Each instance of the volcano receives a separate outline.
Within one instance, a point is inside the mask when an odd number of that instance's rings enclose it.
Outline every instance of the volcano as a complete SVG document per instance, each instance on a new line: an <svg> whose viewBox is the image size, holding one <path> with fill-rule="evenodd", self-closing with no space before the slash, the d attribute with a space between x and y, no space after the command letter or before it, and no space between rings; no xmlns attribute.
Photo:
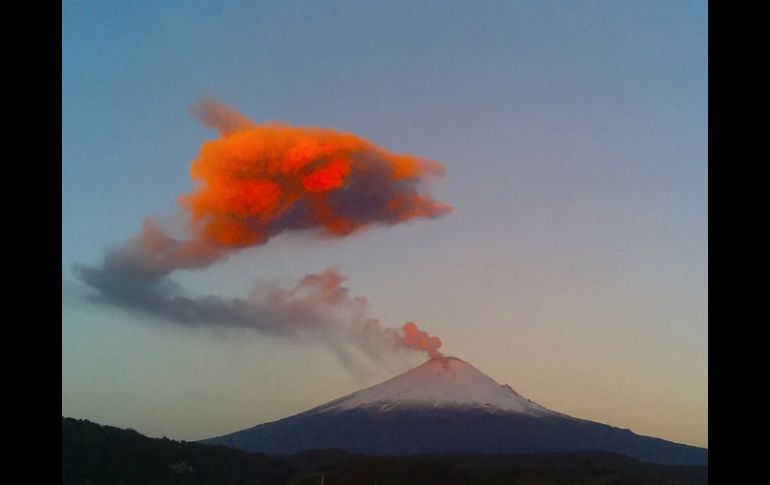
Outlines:
<svg viewBox="0 0 770 485"><path fill-rule="evenodd" d="M456 356L432 359L413 369L372 387L361 390L296 415L225 435L200 441L206 444L223 445L253 452L288 454L312 449L335 448L357 453L376 455L399 455L444 452L461 452L493 454L586 451L603 451L620 453L636 459L658 463L687 465L708 464L708 450L636 434L628 430L569 416L546 408L520 395L509 386L500 384Z"/></svg>

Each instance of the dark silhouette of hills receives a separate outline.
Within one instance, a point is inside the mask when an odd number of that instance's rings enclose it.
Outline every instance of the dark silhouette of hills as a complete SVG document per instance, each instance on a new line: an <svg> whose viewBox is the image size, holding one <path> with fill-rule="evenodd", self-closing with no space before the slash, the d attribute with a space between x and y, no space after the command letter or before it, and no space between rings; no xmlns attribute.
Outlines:
<svg viewBox="0 0 770 485"><path fill-rule="evenodd" d="M135 431L100 425L89 421L62 417L62 484L82 485L119 484L229 485L252 484L284 484L296 473L294 467L279 459L260 454L248 453L230 448L175 441L166 438L158 439L146 437Z"/></svg>
<svg viewBox="0 0 770 485"><path fill-rule="evenodd" d="M373 456L350 453L339 449L310 450L290 455L269 455L246 452L230 448L146 437L134 431L99 425L89 421L62 417L62 485L69 485L153 485L157 484L186 485L220 484L224 485L269 484L303 485L320 484L322 475L325 485L347 484L410 485L447 485L548 484L699 485L708 483L708 466L664 465L639 461L616 453L598 452L545 453L527 454L479 454L463 453L398 456Z"/></svg>

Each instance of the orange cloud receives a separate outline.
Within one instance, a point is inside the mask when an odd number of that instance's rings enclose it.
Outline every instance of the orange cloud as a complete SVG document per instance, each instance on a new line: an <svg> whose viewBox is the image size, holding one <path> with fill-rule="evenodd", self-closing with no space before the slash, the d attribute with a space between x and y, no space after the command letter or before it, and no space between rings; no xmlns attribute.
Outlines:
<svg viewBox="0 0 770 485"><path fill-rule="evenodd" d="M403 334L399 340L401 345L408 349L425 351L429 354L430 358L440 358L444 356L438 349L442 346L442 342L440 338L434 336L430 336L427 332L423 331L413 322L408 322L402 326Z"/></svg>
<svg viewBox="0 0 770 485"><path fill-rule="evenodd" d="M436 162L408 155L391 153L355 135L322 128L298 128L275 123L256 125L235 111L211 101L203 101L194 111L206 125L218 128L221 138L204 143L191 168L191 176L200 184L197 190L180 198L180 203L190 214L193 233L208 243L234 248L263 243L272 236L285 230L313 229L333 235L344 235L371 224L395 224L419 218L434 218L450 213L451 207L434 199L418 190L425 176L443 176L444 166Z"/></svg>

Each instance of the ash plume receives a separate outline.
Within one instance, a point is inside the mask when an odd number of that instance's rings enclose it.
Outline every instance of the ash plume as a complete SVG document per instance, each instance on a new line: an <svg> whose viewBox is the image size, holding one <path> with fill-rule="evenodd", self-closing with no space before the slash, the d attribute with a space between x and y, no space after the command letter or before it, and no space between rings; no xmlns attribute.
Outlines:
<svg viewBox="0 0 770 485"><path fill-rule="evenodd" d="M348 367L362 354L375 362L394 350L419 350L435 357L442 342L410 322L398 329L385 327L368 315L366 298L350 296L342 285L345 277L333 269L306 276L294 286L285 288L273 283L259 283L252 295L244 298L225 298L215 295L192 297L168 276L175 270L201 270L244 249L265 244L274 236L286 232L302 231L320 237L344 237L368 226L397 224L415 219L439 217L451 213L451 207L428 196L422 189L422 183L427 176L442 176L445 168L439 163L409 155L391 153L355 135L322 128L298 128L276 123L257 125L233 109L205 99L191 110L205 126L217 129L221 137L204 142L197 157L191 164L191 176L198 184L196 190L177 198L187 218L187 238L173 238L154 219L145 219L139 234L105 255L101 266L74 265L74 270L79 279L98 292L92 300L187 326L238 327L288 339L307 339L327 344Z"/></svg>

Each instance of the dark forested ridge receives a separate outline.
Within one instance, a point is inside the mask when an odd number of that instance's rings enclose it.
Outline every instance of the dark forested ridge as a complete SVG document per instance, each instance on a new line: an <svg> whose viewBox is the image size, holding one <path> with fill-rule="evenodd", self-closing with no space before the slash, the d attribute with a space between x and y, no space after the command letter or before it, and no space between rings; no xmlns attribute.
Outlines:
<svg viewBox="0 0 770 485"><path fill-rule="evenodd" d="M86 420L62 418L62 485L153 484L197 485L210 484L232 485L239 484L285 484L295 472L294 467L279 459L265 455L244 452L226 447L174 441L166 438L158 439L146 437L135 431L100 425Z"/></svg>
<svg viewBox="0 0 770 485"><path fill-rule="evenodd" d="M691 485L708 483L708 467L663 465L638 461L619 454L599 452L544 453L515 455L493 455L461 453L402 456L366 456L333 449L308 451L291 455L276 456L245 452L230 448L146 437L134 431L99 425L88 421L62 417L62 485L162 484L187 485L210 484L280 484L293 485L320 484L322 475L325 485L348 484L408 485L453 484L558 484Z"/></svg>

